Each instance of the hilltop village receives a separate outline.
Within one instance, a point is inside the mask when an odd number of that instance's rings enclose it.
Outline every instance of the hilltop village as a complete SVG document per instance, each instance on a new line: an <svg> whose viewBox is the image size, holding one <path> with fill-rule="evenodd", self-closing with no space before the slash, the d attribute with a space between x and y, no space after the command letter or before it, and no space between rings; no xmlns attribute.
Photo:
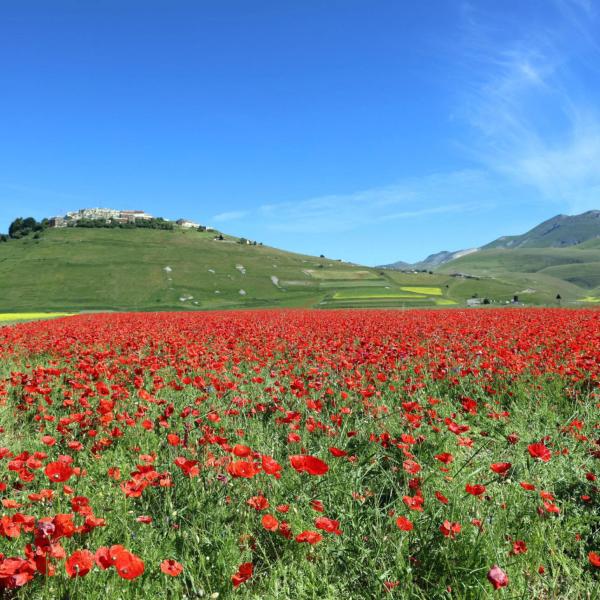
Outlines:
<svg viewBox="0 0 600 600"><path fill-rule="evenodd" d="M88 221L105 223L110 224L132 224L136 225L146 223L156 222L170 223L188 229L199 229L203 231L214 231L212 227L199 224L199 223L183 218L173 222L168 219L158 218L142 210L122 210L106 208L85 208L74 211L70 211L63 216L56 216L52 217L47 220L47 226L51 228L59 228L71 226L79 226Z"/></svg>

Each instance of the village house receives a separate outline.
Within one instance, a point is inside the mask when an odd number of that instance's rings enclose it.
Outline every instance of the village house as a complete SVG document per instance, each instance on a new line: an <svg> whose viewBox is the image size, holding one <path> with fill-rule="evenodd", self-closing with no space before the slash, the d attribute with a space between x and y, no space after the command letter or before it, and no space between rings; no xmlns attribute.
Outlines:
<svg viewBox="0 0 600 600"><path fill-rule="evenodd" d="M176 221L176 224L186 229L192 229L192 228L196 229L200 227L200 224L197 223L190 220L184 219L180 219Z"/></svg>
<svg viewBox="0 0 600 600"><path fill-rule="evenodd" d="M75 223L82 220L104 220L108 222L129 223L134 223L138 220L146 221L154 219L152 215L140 210L120 210L104 208L86 208L68 212L64 217L57 216L49 219L49 226L55 228L66 227L71 223Z"/></svg>

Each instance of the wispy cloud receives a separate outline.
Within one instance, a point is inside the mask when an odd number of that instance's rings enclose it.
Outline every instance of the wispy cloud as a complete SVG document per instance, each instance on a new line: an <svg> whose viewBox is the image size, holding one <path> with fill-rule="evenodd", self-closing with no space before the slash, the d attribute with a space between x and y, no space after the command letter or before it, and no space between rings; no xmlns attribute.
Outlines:
<svg viewBox="0 0 600 600"><path fill-rule="evenodd" d="M346 194L327 195L294 202L286 202L264 205L259 208L259 216L265 227L273 231L296 233L336 233L357 230L366 226L395 221L416 219L449 213L466 212L489 207L497 198L497 191L485 175L477 171L459 171L406 180L395 185L358 191Z"/></svg>
<svg viewBox="0 0 600 600"><path fill-rule="evenodd" d="M233 221L240 220L246 217L250 213L247 211L230 211L217 214L212 217L212 221L219 223L229 222Z"/></svg>
<svg viewBox="0 0 600 600"><path fill-rule="evenodd" d="M593 5L583 0L556 0L548 3L548 20L536 28L534 23L505 23L503 29L513 32L508 36L492 27L494 18L465 5L465 44L463 49L464 82L462 100L462 115L472 127L474 134L470 144L470 153L487 168L533 188L547 201L565 204L572 212L598 207L600 186L600 114L593 98L597 88L588 89L586 80L593 80L597 86L600 54L593 31L598 25L598 17Z"/></svg>

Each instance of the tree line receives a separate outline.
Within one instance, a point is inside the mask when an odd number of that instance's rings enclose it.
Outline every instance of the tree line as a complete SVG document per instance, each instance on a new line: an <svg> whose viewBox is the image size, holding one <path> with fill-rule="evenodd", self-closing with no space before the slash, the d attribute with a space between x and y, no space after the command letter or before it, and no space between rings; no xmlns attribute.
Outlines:
<svg viewBox="0 0 600 600"><path fill-rule="evenodd" d="M174 224L161 218L153 218L146 220L138 220L123 223L112 220L100 219L83 219L67 222L67 227L90 228L109 228L114 229L118 228L127 229L143 228L147 229L174 230ZM8 234L0 234L0 242L7 242L12 239L15 240L34 234L34 238L39 238L41 233L50 227L50 222L47 218L39 221L32 217L23 218L19 217L12 222L9 227Z"/></svg>

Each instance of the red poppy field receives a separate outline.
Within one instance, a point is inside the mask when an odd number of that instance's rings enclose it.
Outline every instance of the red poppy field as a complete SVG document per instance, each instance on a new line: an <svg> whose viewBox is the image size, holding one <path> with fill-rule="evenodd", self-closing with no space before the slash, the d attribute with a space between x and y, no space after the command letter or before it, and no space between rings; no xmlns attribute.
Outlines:
<svg viewBox="0 0 600 600"><path fill-rule="evenodd" d="M472 311L282 311L89 315L0 328L0 488L2 497L0 587L10 597L45 598L597 598L600 594L600 312L553 309L507 309Z"/></svg>

